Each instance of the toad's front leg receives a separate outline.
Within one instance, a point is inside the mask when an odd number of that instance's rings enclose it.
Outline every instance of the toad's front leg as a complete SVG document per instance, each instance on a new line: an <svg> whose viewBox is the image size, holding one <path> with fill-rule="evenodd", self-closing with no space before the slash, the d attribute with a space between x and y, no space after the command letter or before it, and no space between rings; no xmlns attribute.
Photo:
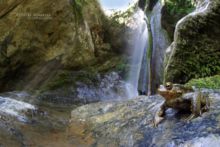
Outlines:
<svg viewBox="0 0 220 147"><path fill-rule="evenodd" d="M210 94L206 93L204 95L203 93L202 100L202 112L207 112L210 108L210 100L209 95Z"/></svg>
<svg viewBox="0 0 220 147"><path fill-rule="evenodd" d="M201 109L202 103L202 94L199 90L199 92L195 92L191 100L191 115L185 120L189 121L192 120L192 119L197 117L201 115L202 111L202 107Z"/></svg>
<svg viewBox="0 0 220 147"><path fill-rule="evenodd" d="M153 124L154 122L154 127L157 127L160 122L164 119L165 112L167 109L165 102L156 113L154 117Z"/></svg>

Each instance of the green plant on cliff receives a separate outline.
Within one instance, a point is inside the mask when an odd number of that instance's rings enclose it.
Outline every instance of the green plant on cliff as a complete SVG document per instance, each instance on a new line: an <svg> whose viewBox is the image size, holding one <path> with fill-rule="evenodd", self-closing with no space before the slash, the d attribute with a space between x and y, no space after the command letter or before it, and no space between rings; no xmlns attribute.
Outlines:
<svg viewBox="0 0 220 147"><path fill-rule="evenodd" d="M174 38L174 32L176 24L179 20L191 12L195 9L195 3L194 5L193 0L165 0L165 5L163 9L162 10L162 25L168 33L169 36L171 40Z"/></svg>
<svg viewBox="0 0 220 147"><path fill-rule="evenodd" d="M86 1L84 0L72 0L73 11L75 18L75 22L78 26L80 24L83 19L83 11L82 13L83 9L83 5L87 4L86 3Z"/></svg>
<svg viewBox="0 0 220 147"><path fill-rule="evenodd" d="M185 15L191 12L193 12L191 11L195 8L194 3L192 0L166 0L165 3L166 7L167 5L168 10L171 15Z"/></svg>
<svg viewBox="0 0 220 147"><path fill-rule="evenodd" d="M203 88L216 89L220 89L220 75L216 75L216 76L209 77L197 79L193 79L189 81L186 85L189 86L194 86L198 88Z"/></svg>

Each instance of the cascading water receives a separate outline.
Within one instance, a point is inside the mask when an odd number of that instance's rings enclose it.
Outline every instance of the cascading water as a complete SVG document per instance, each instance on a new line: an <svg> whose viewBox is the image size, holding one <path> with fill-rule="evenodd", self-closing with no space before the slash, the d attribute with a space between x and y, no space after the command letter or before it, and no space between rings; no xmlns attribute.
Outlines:
<svg viewBox="0 0 220 147"><path fill-rule="evenodd" d="M146 22L147 18L144 12L140 9L134 14L133 18L132 27L134 30L133 29L132 44L133 44L131 54L132 54L131 61L130 66L131 64L129 75L129 80L128 78L129 85L131 85L128 90L128 95L129 97L133 97L138 96L138 90L139 88L144 91L146 91L147 87L147 82L148 84L147 77L148 72L147 69L148 62L147 59L148 37L149 33L148 31L148 27ZM140 77L141 77L141 81L139 82Z"/></svg>
<svg viewBox="0 0 220 147"><path fill-rule="evenodd" d="M157 87L162 83L163 79L163 67L165 52L168 47L170 43L168 36L165 30L162 28L161 21L162 14L161 13L163 6L160 1L154 6L150 16L150 20L152 36L152 42L153 46L152 46L151 65L151 79L152 77L151 86L151 93L154 94Z"/></svg>
<svg viewBox="0 0 220 147"><path fill-rule="evenodd" d="M169 41L166 32L162 29L161 22L161 11L163 6L160 1L155 5L152 11L146 13L140 9L134 14L133 18L134 22L133 23L135 27L131 27L134 28L132 43L133 41L132 52L132 57L130 65L131 65L129 75L129 82L131 86L128 91L128 96L133 97L138 96L138 94L148 94L154 93L156 88L162 81L163 62L166 48L169 46Z"/></svg>

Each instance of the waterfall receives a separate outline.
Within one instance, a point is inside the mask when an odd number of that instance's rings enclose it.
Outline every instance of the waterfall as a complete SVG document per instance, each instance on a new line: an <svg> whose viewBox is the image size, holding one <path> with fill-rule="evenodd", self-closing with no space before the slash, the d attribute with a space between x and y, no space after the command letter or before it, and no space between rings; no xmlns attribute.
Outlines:
<svg viewBox="0 0 220 147"><path fill-rule="evenodd" d="M169 41L166 32L162 29L161 22L161 11L163 6L159 1L154 7L152 11L145 14L145 12L139 9L133 16L133 23L135 27L134 30L132 40L133 45L131 54L132 54L130 65L131 65L129 75L128 81L131 86L129 87L128 94L129 97L134 97L139 95L137 94L154 94L157 87L162 82L163 72L163 66L165 51L169 45Z"/></svg>
<svg viewBox="0 0 220 147"><path fill-rule="evenodd" d="M138 96L138 92L139 86L143 91L147 89L147 58L148 38L148 27L146 22L147 18L144 12L140 9L134 14L133 19L133 21L132 26L134 30L133 29L132 42L132 49L131 53L132 55L130 63L131 67L130 68L128 80L130 86L128 90L128 95L129 97L133 97ZM142 80L139 82L140 76Z"/></svg>
<svg viewBox="0 0 220 147"><path fill-rule="evenodd" d="M150 16L150 20L152 35L152 42L153 46L151 58L151 68L152 66L151 73L151 79L152 77L151 86L151 92L153 95L156 91L156 88L162 83L163 79L163 66L165 53L170 43L168 36L165 30L162 28L161 21L162 14L161 13L163 6L160 1L154 7L152 11Z"/></svg>

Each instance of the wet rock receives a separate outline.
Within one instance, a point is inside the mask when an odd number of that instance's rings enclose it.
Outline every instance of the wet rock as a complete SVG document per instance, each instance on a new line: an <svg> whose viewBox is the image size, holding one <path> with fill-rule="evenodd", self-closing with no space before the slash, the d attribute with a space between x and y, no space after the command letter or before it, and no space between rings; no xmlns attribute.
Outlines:
<svg viewBox="0 0 220 147"><path fill-rule="evenodd" d="M0 116L1 114L3 118L6 114L6 116L10 115L8 116L14 117L20 121L25 122L29 121L28 120L26 116L24 115L30 111L33 111L37 109L36 107L28 103L12 99L13 98L5 97L1 97L0 95Z"/></svg>
<svg viewBox="0 0 220 147"><path fill-rule="evenodd" d="M0 132L1 130L0 137L0 146L15 146L17 145L22 146L24 145L23 141L24 142L23 134L21 133L19 129L16 128L13 124L16 120L11 119L6 117L5 115L3 119L3 117L4 116L0 115Z"/></svg>
<svg viewBox="0 0 220 147"><path fill-rule="evenodd" d="M195 146L201 144L210 142L214 145L218 143L218 139L220 136L220 130L219 121L220 111L219 107L220 103L220 93L210 93L211 101L211 110L202 114L202 116L187 122L184 119L190 114L180 114L170 108L167 112L166 118L156 129L152 125L152 120L155 112L163 101L160 96L155 96L149 97L141 96L136 99L118 102L99 103L86 105L73 110L71 115L72 117L70 125L69 134L82 139L80 140L88 145L101 146L103 145L116 146L179 146L190 145ZM78 130L83 134L78 134L74 133L78 125Z"/></svg>
<svg viewBox="0 0 220 147"><path fill-rule="evenodd" d="M0 104L0 146L13 146L11 147L18 146L54 146L54 141L59 146L73 146L70 144L68 144L68 139L65 135L65 130L68 123L69 113L72 108L65 107L61 107L53 105L41 104L37 103L37 100L32 100L31 103L27 103L28 99L33 98L37 98L31 95L24 92L10 92L8 93L4 93L0 98L3 103ZM31 105L38 109L29 109L26 107ZM25 121L19 118L25 118ZM4 95L7 96L7 97L2 96ZM4 105L7 103L9 105ZM24 97L28 95L28 97Z"/></svg>

